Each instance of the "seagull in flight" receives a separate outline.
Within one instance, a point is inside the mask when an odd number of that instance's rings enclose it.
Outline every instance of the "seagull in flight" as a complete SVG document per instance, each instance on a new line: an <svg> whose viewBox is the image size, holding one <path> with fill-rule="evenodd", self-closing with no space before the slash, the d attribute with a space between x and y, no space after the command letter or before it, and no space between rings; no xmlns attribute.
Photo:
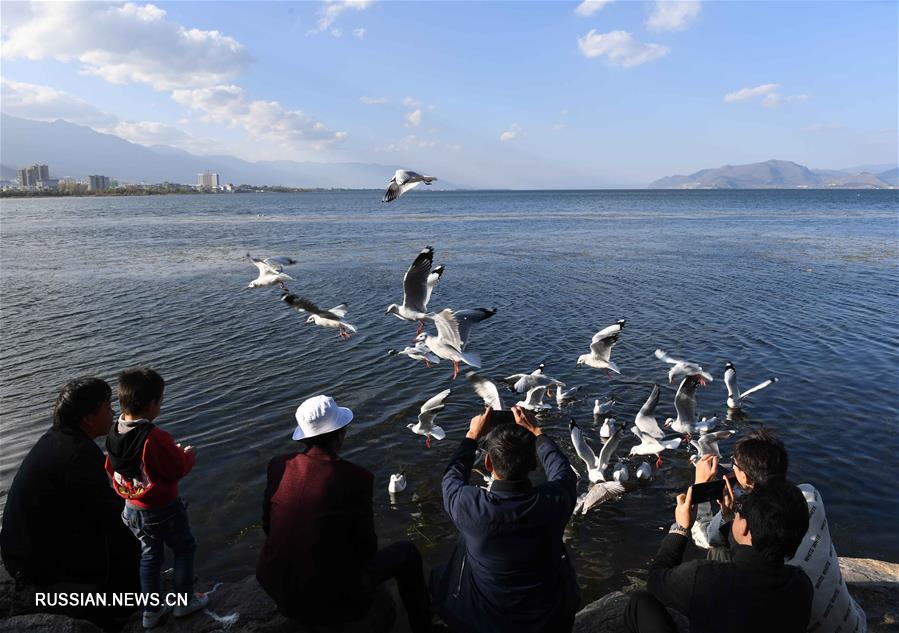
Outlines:
<svg viewBox="0 0 899 633"><path fill-rule="evenodd" d="M257 278L249 283L247 289L254 288L265 287L277 285L282 291L288 291L283 282L294 279L282 271L284 266L298 263L294 259L287 257L254 258L248 252L245 257L256 266L259 272Z"/></svg>
<svg viewBox="0 0 899 633"><path fill-rule="evenodd" d="M418 328L416 335L420 334L424 328L425 320L433 318L431 314L427 312L427 308L433 287L438 283L444 271L444 266L439 266L432 269L434 249L428 245L421 251L405 273L403 284L404 290L404 296L402 305L392 304L387 307L385 314L393 314L399 319L409 321L418 321Z"/></svg>
<svg viewBox="0 0 899 633"><path fill-rule="evenodd" d="M413 171L405 170L397 170L389 183L381 202L390 202L398 198L406 192L422 183L429 185L438 178L431 176L425 176Z"/></svg>
<svg viewBox="0 0 899 633"><path fill-rule="evenodd" d="M543 400L547 387L545 386L535 386L528 391L525 400L517 402L516 406L536 412L552 409L550 405L544 403Z"/></svg>
<svg viewBox="0 0 899 633"><path fill-rule="evenodd" d="M545 364L541 363L538 368L528 374L520 373L506 377L504 381L508 383L514 383L513 388L517 393L525 393L534 387L554 385L559 386L566 386L563 382L544 374Z"/></svg>
<svg viewBox="0 0 899 633"><path fill-rule="evenodd" d="M725 366L724 380L728 391L727 406L730 409L739 409L746 398L778 381L778 377L773 377L759 384L744 392L741 393L737 385L736 372L734 365L729 361Z"/></svg>
<svg viewBox="0 0 899 633"><path fill-rule="evenodd" d="M434 364L439 364L440 358L433 354L424 343L416 343L415 347L406 347L402 350L392 349L388 350L388 355L393 356L404 355L414 360L422 362L429 368Z"/></svg>
<svg viewBox="0 0 899 633"><path fill-rule="evenodd" d="M578 498L574 513L586 514L593 507L615 498L622 496L627 490L619 481L605 481L604 472L608 466L622 436L622 430L618 429L602 448L598 458L583 436L575 420L571 417L569 424L572 443L579 457L587 467L589 481L591 485L587 492Z"/></svg>
<svg viewBox="0 0 899 633"><path fill-rule="evenodd" d="M430 449L431 438L441 440L445 438L445 431L440 427L433 423L439 411L444 408L446 399L451 393L451 389L446 389L427 400L421 407L417 423L406 425L414 433L425 436L426 440L426 447Z"/></svg>
<svg viewBox="0 0 899 633"><path fill-rule="evenodd" d="M661 453L665 450L672 450L678 448L682 442L682 438L678 437L667 440L660 440L642 432L637 426L631 426L630 430L641 442L630 449L630 455L657 455L656 467L658 468L662 465Z"/></svg>
<svg viewBox="0 0 899 633"><path fill-rule="evenodd" d="M457 377L460 361L476 368L480 367L480 359L478 355L465 349L471 330L474 325L492 317L496 314L496 309L477 308L455 312L447 308L434 315L433 320L437 329L437 337L423 332L416 337L416 342L424 342L431 351L440 358L453 361L454 370L453 381Z"/></svg>
<svg viewBox="0 0 899 633"><path fill-rule="evenodd" d="M710 382L714 381L712 375L707 372L698 364L691 362L673 358L661 349L656 349L654 353L656 358L672 366L668 372L669 384L673 384L677 381L689 376L699 375L701 384L705 386L706 381Z"/></svg>
<svg viewBox="0 0 899 633"><path fill-rule="evenodd" d="M702 382L702 377L696 373L685 377L681 382L675 396L675 408L677 416L675 419L669 418L665 421L665 426L677 432L692 435L695 430L696 418L695 409L696 405L695 394L697 387Z"/></svg>
<svg viewBox="0 0 899 633"><path fill-rule="evenodd" d="M610 360L610 355L613 347L618 340L618 337L626 322L623 318L615 324L602 329L593 336L590 347L590 353L579 356L577 360L577 365L586 365L592 367L603 369L606 371L606 375L610 378L609 370L614 372L620 374L620 370L616 364Z"/></svg>
<svg viewBox="0 0 899 633"><path fill-rule="evenodd" d="M347 339L358 330L343 319L348 309L347 304L343 303L328 310L323 310L307 299L290 293L284 293L280 299L300 312L311 313L305 323L318 325L324 327L336 328L341 339Z"/></svg>
<svg viewBox="0 0 899 633"><path fill-rule="evenodd" d="M658 404L660 396L660 386L655 384L649 396L635 417L635 425L644 433L659 440L665 435L654 416L654 412Z"/></svg>
<svg viewBox="0 0 899 633"><path fill-rule="evenodd" d="M719 441L728 439L737 432L734 430L722 430L703 434L696 440L691 440L690 445L697 450L697 455L691 456L690 461L694 463L706 455L721 457L721 453L718 444Z"/></svg>
<svg viewBox="0 0 899 633"><path fill-rule="evenodd" d="M483 401L485 405L495 411L499 411L503 410L503 406L498 387L494 382L479 375L475 371L470 371L465 375L471 383L476 393Z"/></svg>

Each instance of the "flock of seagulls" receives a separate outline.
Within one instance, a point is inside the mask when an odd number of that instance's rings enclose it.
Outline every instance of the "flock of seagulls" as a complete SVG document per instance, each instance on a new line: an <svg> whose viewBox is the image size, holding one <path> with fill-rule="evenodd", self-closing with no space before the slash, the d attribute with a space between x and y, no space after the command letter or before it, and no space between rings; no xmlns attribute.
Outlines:
<svg viewBox="0 0 899 633"><path fill-rule="evenodd" d="M676 416L659 425L655 412L661 397L661 385L654 383L630 426L609 416L620 404L612 397L594 400L592 428L583 427L572 416L569 421L570 442L586 470L587 490L579 496L575 513L586 514L590 509L647 485L662 463L662 454L688 445L694 462L706 455L721 456L718 443L734 436L733 429L716 430L718 417L697 419L696 391L714 380L712 375L697 363L675 358L658 348L653 355L667 366L667 383L678 385L674 400ZM553 412L553 402L560 412L577 402L583 386L567 388L564 382L547 374L545 363L527 373L513 374L495 382L473 371L481 367L481 356L468 346L474 329L497 314L496 308L443 309L433 312L429 308L433 291L444 275L444 266L433 266L434 248L427 246L419 252L403 276L403 302L389 304L384 313L417 325L413 345L387 351L391 357L405 356L430 368L444 360L452 363L454 385L462 363L471 368L465 377L486 406L498 412L505 409L498 382L520 398L516 405L542 416ZM298 262L285 256L260 258L245 256L258 270L258 275L246 288L279 287L282 301L307 317L306 323L337 330L339 338L346 340L358 331L346 318L348 307L344 302L326 311L309 299L291 292L284 283L293 280L283 269ZM578 356L575 365L601 369L609 380L623 372L611 355L627 323L624 319L599 330L590 340L589 352ZM451 386L424 401L415 422L406 425L411 432L425 438L426 448L447 434L435 421L454 391ZM727 362L724 373L728 409L739 409L748 398L778 381L775 376L745 391L738 390L735 365ZM382 201L392 202L420 183L431 184L436 178L398 169L389 184ZM392 495L401 493L408 485L404 471L391 475L388 490ZM617 455L619 446L628 433L638 439L626 455ZM598 426L598 455L591 446L591 435ZM491 476L480 473L488 489L492 482ZM576 467L579 481L583 479Z"/></svg>

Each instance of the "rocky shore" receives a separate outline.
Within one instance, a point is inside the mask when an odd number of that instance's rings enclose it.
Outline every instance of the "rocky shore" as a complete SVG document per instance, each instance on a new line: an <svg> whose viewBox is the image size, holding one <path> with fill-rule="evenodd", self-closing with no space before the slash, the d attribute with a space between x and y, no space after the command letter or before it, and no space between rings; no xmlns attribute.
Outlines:
<svg viewBox="0 0 899 633"><path fill-rule="evenodd" d="M375 607L367 620L339 627L302 627L278 614L274 604L259 586L252 575L239 582L205 586L201 581L197 589L211 591L210 608L203 612L178 620L170 618L155 631L178 633L370 633L407 630L405 618L398 610L395 599L386 593L377 600ZM841 571L852 595L865 611L870 633L899 632L899 564L870 559L840 558ZM0 633L101 633L100 629L88 622L64 616L29 612L28 597L16 592L12 581L0 567ZM573 633L613 633L621 630L622 614L628 598L626 593L615 591L585 606L578 614ZM143 633L140 620L135 614L125 626L122 633ZM680 617L683 632L687 631L686 622Z"/></svg>

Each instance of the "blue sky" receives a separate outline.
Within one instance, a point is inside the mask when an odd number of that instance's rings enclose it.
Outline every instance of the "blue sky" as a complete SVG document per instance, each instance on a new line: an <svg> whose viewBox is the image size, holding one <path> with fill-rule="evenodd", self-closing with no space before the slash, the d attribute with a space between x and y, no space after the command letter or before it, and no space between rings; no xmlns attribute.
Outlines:
<svg viewBox="0 0 899 633"><path fill-rule="evenodd" d="M508 187L576 187L641 186L658 177L712 167L778 158L824 169L897 162L897 2L404 2L336 0L329 2L2 3L2 111L18 116L47 120L62 118L144 144L165 143L196 153L228 153L250 160L278 159L396 163L465 185Z"/></svg>

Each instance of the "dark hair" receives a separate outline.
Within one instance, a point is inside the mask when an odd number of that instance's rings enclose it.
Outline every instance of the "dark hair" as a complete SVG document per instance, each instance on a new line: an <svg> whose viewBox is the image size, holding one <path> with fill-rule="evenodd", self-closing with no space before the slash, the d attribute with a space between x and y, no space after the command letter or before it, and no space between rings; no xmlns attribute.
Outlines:
<svg viewBox="0 0 899 633"><path fill-rule="evenodd" d="M117 392L120 406L123 412L132 415L138 415L146 411L147 407L153 403L160 401L163 395L165 383L162 377L152 369L144 367L127 368L119 374Z"/></svg>
<svg viewBox="0 0 899 633"><path fill-rule="evenodd" d="M794 555L808 529L809 523L808 505L801 491L793 484L785 480L774 479L765 484L755 486L751 492L742 498L740 513L747 521L752 540L752 548L757 551L770 563L781 563Z"/></svg>
<svg viewBox="0 0 899 633"><path fill-rule="evenodd" d="M752 480L754 484L763 484L774 478L784 479L787 474L789 463L788 455L783 443L771 432L763 428L754 431L741 438L736 444L734 450L734 457L738 467L746 473Z"/></svg>
<svg viewBox="0 0 899 633"><path fill-rule="evenodd" d="M310 448L316 446L327 449L331 449L335 445L340 432L346 430L346 426L341 428L322 434L300 440L307 448Z"/></svg>
<svg viewBox="0 0 899 633"><path fill-rule="evenodd" d="M529 472L537 467L535 440L535 436L524 428L513 423L503 423L491 430L486 438L485 447L493 465L493 469L502 479L513 480L522 480L527 478Z"/></svg>
<svg viewBox="0 0 899 633"><path fill-rule="evenodd" d="M54 429L71 428L78 428L83 418L95 412L102 405L110 400L112 392L110 387L104 380L94 377L80 377L72 380L65 384L57 397L54 409L53 424Z"/></svg>

